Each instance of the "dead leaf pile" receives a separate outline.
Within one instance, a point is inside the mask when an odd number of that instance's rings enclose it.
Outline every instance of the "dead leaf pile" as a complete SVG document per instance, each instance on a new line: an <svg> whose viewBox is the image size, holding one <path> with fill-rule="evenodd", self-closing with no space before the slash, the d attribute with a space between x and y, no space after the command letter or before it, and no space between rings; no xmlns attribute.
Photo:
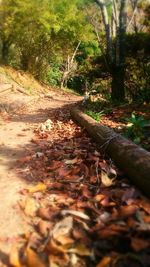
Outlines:
<svg viewBox="0 0 150 267"><path fill-rule="evenodd" d="M29 219L33 227L32 231L24 235L19 243L15 244L10 255L10 265L16 267L28 267L32 266L41 267L70 267L74 266L79 267L108 267L141 266L148 267L150 260L150 202L139 193L134 187L129 185L127 180L118 171L109 159L104 159L98 149L97 145L93 143L84 131L70 120L65 120L61 113L56 113L53 119L51 132L46 131L46 136L41 135L41 131L35 132L34 142L36 145L36 151L31 151L30 160L24 160L20 168L26 170L22 173L32 184L22 192L22 200L20 203L21 210Z"/></svg>

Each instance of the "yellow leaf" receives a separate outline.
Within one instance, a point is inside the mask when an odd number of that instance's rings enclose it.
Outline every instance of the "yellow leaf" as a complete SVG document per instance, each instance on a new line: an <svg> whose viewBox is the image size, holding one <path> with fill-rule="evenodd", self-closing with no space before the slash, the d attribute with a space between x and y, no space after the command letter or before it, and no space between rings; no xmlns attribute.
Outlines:
<svg viewBox="0 0 150 267"><path fill-rule="evenodd" d="M98 264L96 267L110 267L110 264L112 260L109 256L105 256Z"/></svg>
<svg viewBox="0 0 150 267"><path fill-rule="evenodd" d="M9 257L9 261L10 265L14 266L15 267L23 267L23 266L20 261L18 247L17 249L16 245L13 245L11 249L10 256Z"/></svg>
<svg viewBox="0 0 150 267"><path fill-rule="evenodd" d="M31 217L35 216L35 214L37 210L37 206L35 200L32 198L27 198L25 203L25 207L24 211L27 216L31 216Z"/></svg>
<svg viewBox="0 0 150 267"><path fill-rule="evenodd" d="M28 189L29 194L30 193L33 193L41 191L45 191L47 188L47 186L43 183L38 183L38 184Z"/></svg>
<svg viewBox="0 0 150 267"><path fill-rule="evenodd" d="M27 262L27 267L46 267L46 263L45 265L43 262L37 253L30 248L28 246L26 250Z"/></svg>

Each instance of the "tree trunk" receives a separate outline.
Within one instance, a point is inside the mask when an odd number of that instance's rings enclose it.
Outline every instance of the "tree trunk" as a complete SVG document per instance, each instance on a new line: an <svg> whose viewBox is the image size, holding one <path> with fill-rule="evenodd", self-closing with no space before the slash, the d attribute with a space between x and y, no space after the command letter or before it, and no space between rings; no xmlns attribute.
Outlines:
<svg viewBox="0 0 150 267"><path fill-rule="evenodd" d="M124 84L125 76L125 67L123 66L114 66L116 67L112 67L112 76L111 93L111 97L114 102L116 101L121 102L123 102L125 99L125 88Z"/></svg>
<svg viewBox="0 0 150 267"><path fill-rule="evenodd" d="M142 190L146 194L150 197L150 153L120 135L115 133L114 131L107 127L102 125L103 124L98 123L90 117L77 109L72 109L71 112L72 117L83 127L84 127L92 138L98 143L100 148L103 147L103 149L111 158L119 168L125 172L132 182Z"/></svg>
<svg viewBox="0 0 150 267"><path fill-rule="evenodd" d="M22 52L21 59L21 66L24 71L27 71L29 68L29 56L28 56L23 53Z"/></svg>
<svg viewBox="0 0 150 267"><path fill-rule="evenodd" d="M8 63L8 59L9 47L10 46L7 41L3 41L2 43L1 58L2 65L3 63L4 65Z"/></svg>

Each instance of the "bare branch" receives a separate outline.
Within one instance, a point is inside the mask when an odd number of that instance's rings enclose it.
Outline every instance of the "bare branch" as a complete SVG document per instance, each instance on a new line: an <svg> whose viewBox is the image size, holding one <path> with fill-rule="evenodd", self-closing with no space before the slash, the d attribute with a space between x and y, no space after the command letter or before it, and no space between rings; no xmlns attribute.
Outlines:
<svg viewBox="0 0 150 267"><path fill-rule="evenodd" d="M133 4L132 0L131 3L133 9L133 13L131 18L129 22L128 21L127 30L129 28L132 23L134 18L137 11L137 8L138 0L135 0Z"/></svg>

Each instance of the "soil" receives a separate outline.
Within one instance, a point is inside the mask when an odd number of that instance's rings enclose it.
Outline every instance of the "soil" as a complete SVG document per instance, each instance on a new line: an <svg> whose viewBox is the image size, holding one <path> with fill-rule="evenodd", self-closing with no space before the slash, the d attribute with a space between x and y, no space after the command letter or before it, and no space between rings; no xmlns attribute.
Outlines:
<svg viewBox="0 0 150 267"><path fill-rule="evenodd" d="M0 114L0 166L0 226L0 258L2 261L9 252L13 241L22 233L27 232L30 228L18 205L18 201L20 200L21 196L20 192L28 185L30 178L30 173L22 177L18 169L18 164L19 160L26 156L35 144L31 141L33 137L33 131L39 124L44 122L51 117L49 117L50 112L55 113L55 110L66 106L71 107L76 102L81 100L81 97L70 94L52 91L40 97L25 97L24 103L22 95L14 97L14 101L17 100L17 107L13 101L14 110L9 109L9 113L4 110ZM20 102L24 109L17 109ZM6 103L12 102L10 96Z"/></svg>

